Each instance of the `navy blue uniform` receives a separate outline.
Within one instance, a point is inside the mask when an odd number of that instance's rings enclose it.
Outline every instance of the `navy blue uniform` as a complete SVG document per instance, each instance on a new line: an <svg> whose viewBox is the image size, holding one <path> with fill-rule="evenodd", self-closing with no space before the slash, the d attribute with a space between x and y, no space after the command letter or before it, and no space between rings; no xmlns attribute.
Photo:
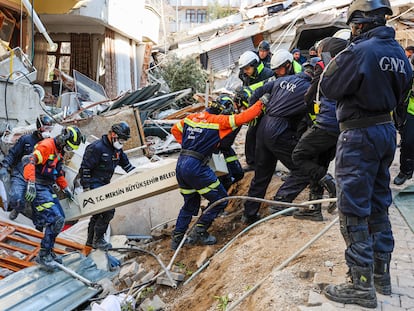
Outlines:
<svg viewBox="0 0 414 311"><path fill-rule="evenodd" d="M227 191L230 187L230 186L240 180L244 177L244 172L242 167L239 161L236 153L232 147L236 137L239 132L241 128L240 126L239 128L229 134L223 138L220 142L218 149L224 156L229 173L225 175L220 176L219 179L222 184Z"/></svg>
<svg viewBox="0 0 414 311"><path fill-rule="evenodd" d="M311 77L301 72L300 74L296 75L285 76L267 83L262 87L257 89L252 95L251 100L253 102L268 92L270 97L265 113L258 127L257 136L255 176L252 181L249 190L248 195L252 197L264 198L266 191L274 172L278 160L280 160L292 173L278 191L276 197L283 197L284 201L292 201L309 183L309 178L303 178L291 160L291 154L298 140L297 133L297 125L307 112L307 109L303 99L304 95L310 84ZM245 216L249 218L254 218L260 206L260 203L249 201L245 203Z"/></svg>
<svg viewBox="0 0 414 311"><path fill-rule="evenodd" d="M21 212L24 210L25 202L25 198L24 198L26 191L27 183L23 176L23 164L21 160L24 156L29 155L33 152L34 147L38 142L42 140L41 136L37 130L31 134L25 135L19 138L15 145L10 149L7 155L2 162L3 166L8 168L12 170L11 173L10 202L11 208L17 210L15 211Z"/></svg>
<svg viewBox="0 0 414 311"><path fill-rule="evenodd" d="M265 81L274 76L274 72L269 68L265 67L263 63L261 62L256 69L254 74L249 77L241 69L239 76L244 86L249 86L253 91L257 88L263 85ZM255 162L256 135L257 128L260 118L257 118L249 124L248 129L246 133L245 146L245 151L246 163L250 166L254 166ZM252 103L252 101L249 102Z"/></svg>
<svg viewBox="0 0 414 311"><path fill-rule="evenodd" d="M135 168L129 161L122 149L119 150L114 148L107 135L103 135L101 139L94 142L87 146L83 158L80 169L80 178L81 184L84 189L94 189L109 184L117 165L121 166L127 173ZM88 228L88 233L87 244L92 244L94 236L102 237L105 233L109 224L110 220L114 217L115 209L111 209L111 210L96 214L91 217Z"/></svg>
<svg viewBox="0 0 414 311"><path fill-rule="evenodd" d="M321 198L323 194L323 188L318 181L326 175L328 169L329 163L334 159L337 140L339 133L339 126L336 117L336 101L323 96L320 96L319 110L316 114L314 124L301 137L292 154L292 159L295 165L299 167L302 172L310 177L310 199ZM317 97L317 89L321 75L325 66L322 60L315 65L314 76L312 80L311 85L305 95L305 102L308 107L309 111L314 112L314 104Z"/></svg>
<svg viewBox="0 0 414 311"><path fill-rule="evenodd" d="M338 205L343 230L341 231L347 244L345 258L348 266L368 267L373 265L374 253L392 253L394 246L394 241L388 214L388 208L392 201L391 191L389 185L390 179L389 168L394 156L396 145L396 131L390 117L390 112L398 105L403 103L411 86L412 70L401 46L394 40L395 32L391 27L379 26L355 38L353 43L331 61L321 79L321 87L324 95L337 101L337 118L340 123L341 132L338 140L336 156L336 173Z"/></svg>

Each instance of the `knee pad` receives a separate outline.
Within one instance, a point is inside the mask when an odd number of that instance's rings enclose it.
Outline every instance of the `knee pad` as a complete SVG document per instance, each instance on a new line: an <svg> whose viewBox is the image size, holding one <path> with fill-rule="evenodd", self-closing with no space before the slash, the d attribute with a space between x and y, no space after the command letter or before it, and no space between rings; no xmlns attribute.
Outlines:
<svg viewBox="0 0 414 311"><path fill-rule="evenodd" d="M367 218L364 218L352 216L347 216L339 212L340 231L346 243L347 247L354 243L359 242L365 241L369 238L370 234L368 230L368 222Z"/></svg>

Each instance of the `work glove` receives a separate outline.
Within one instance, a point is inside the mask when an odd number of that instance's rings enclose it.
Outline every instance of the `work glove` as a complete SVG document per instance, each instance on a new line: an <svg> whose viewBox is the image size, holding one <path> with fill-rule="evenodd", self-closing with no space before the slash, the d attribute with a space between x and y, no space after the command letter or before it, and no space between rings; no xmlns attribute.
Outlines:
<svg viewBox="0 0 414 311"><path fill-rule="evenodd" d="M31 181L30 180L27 184L27 190L26 188L25 198L27 202L33 202L36 196L36 190L35 183Z"/></svg>
<svg viewBox="0 0 414 311"><path fill-rule="evenodd" d="M271 94L267 93L265 94L259 99L265 107L267 105L269 101L270 95Z"/></svg>
<svg viewBox="0 0 414 311"><path fill-rule="evenodd" d="M74 201L74 195L70 188L69 187L65 187L67 188L64 188L63 192L64 192L67 198L73 201Z"/></svg>

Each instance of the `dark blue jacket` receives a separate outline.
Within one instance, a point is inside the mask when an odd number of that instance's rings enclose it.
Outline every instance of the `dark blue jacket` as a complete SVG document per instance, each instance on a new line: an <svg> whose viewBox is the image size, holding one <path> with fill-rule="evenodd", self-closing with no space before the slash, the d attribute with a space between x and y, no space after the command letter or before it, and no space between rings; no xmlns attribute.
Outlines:
<svg viewBox="0 0 414 311"><path fill-rule="evenodd" d="M127 172L128 172L135 168L130 163L126 155L121 148L120 150L114 148L106 135L103 135L101 139L94 142L87 146L83 158L80 169L81 185L85 188L91 188L92 185L102 185L110 183L112 176L117 165L119 165Z"/></svg>
<svg viewBox="0 0 414 311"><path fill-rule="evenodd" d="M401 46L394 40L395 32L393 28L385 26L379 26L359 36L345 50L340 53L330 62L322 76L321 87L324 96L337 100L337 118L339 122L389 113L397 106L403 103L411 86L412 72L409 62Z"/></svg>
<svg viewBox="0 0 414 311"><path fill-rule="evenodd" d="M269 102L266 106L266 111L259 126L265 126L267 131L276 137L283 133L286 129L290 128L291 130L296 131L298 123L305 115L307 111L307 108L304 102L304 95L310 85L311 77L304 73L300 73L298 74L281 77L267 83L262 87L255 90L250 99L250 104L255 102L266 93L270 94Z"/></svg>
<svg viewBox="0 0 414 311"><path fill-rule="evenodd" d="M261 61L260 63L255 70L255 72L252 76L248 76L244 73L242 69L240 70L239 77L242 82L243 86L249 86L265 80L270 78L274 76L274 72L269 68L265 67L263 63Z"/></svg>
<svg viewBox="0 0 414 311"><path fill-rule="evenodd" d="M23 165L21 160L23 156L28 155L32 153L35 145L42 140L41 135L40 137L38 130L30 134L25 135L19 138L15 145L10 149L7 155L2 162L3 166L7 167L13 170L11 174L15 176L19 175L23 175Z"/></svg>

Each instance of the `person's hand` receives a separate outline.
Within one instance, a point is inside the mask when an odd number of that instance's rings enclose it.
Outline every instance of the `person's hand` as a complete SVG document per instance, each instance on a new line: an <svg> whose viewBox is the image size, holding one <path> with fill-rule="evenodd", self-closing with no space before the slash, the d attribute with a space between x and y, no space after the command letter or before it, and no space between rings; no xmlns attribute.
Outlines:
<svg viewBox="0 0 414 311"><path fill-rule="evenodd" d="M72 200L73 202L74 200L74 195L73 193L69 187L66 187L63 191L68 199Z"/></svg>
<svg viewBox="0 0 414 311"><path fill-rule="evenodd" d="M259 99L262 103L265 107L267 104L268 104L270 96L271 95L267 93L265 94Z"/></svg>
<svg viewBox="0 0 414 311"><path fill-rule="evenodd" d="M27 190L26 188L25 198L27 202L33 202L36 196L36 190L35 183L31 181L30 180L27 184Z"/></svg>

